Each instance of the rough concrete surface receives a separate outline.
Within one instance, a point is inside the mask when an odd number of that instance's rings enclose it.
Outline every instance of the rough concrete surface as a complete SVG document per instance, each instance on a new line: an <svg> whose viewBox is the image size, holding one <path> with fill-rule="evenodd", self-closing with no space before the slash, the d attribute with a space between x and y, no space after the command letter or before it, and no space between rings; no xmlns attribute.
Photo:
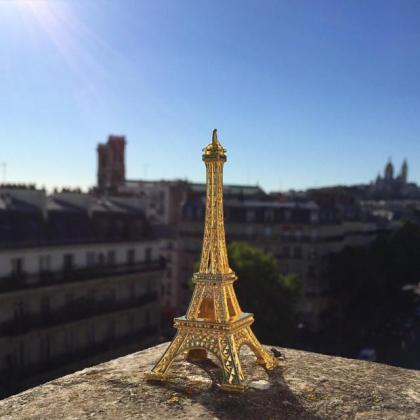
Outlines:
<svg viewBox="0 0 420 420"><path fill-rule="evenodd" d="M323 355L288 349L279 349L285 357L280 368L268 373L262 368L256 365L254 356L244 347L241 353L242 364L250 389L243 394L229 394L219 390L219 370L213 361L205 360L198 365L189 363L182 359L173 363L170 383L146 382L143 374L152 367L169 343L161 345L77 372L0 401L0 419L194 419L382 419L420 419L420 372L379 364Z"/></svg>

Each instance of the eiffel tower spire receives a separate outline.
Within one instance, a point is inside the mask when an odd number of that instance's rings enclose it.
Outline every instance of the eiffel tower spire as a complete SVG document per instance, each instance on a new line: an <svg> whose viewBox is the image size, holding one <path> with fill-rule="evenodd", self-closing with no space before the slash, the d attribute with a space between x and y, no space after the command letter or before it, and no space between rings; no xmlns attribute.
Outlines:
<svg viewBox="0 0 420 420"><path fill-rule="evenodd" d="M223 166L226 159L226 151L218 141L217 132L214 128L211 143L203 149L203 160L206 166L206 210L204 235L200 266L200 273L228 273L231 271L229 267L226 247L223 210Z"/></svg>
<svg viewBox="0 0 420 420"><path fill-rule="evenodd" d="M186 316L175 318L174 325L178 331L174 339L151 372L147 374L148 379L167 380L167 371L177 355L186 354L188 359L203 359L209 351L219 360L222 371L222 379L221 388L227 391L245 391L246 385L239 358L240 347L247 344L257 357L257 363L270 370L277 366L277 360L263 348L253 333L250 327L254 321L253 314L242 312L232 284L238 279L229 266L225 238L223 211L223 166L226 160L226 151L221 145L214 129L211 143L203 149L203 160L206 166L206 211L202 252L199 271L193 275L194 290Z"/></svg>

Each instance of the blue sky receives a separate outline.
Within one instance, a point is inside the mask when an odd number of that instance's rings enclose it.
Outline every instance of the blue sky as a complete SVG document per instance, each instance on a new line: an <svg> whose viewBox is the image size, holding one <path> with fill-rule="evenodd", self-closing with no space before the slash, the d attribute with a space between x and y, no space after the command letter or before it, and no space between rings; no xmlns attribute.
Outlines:
<svg viewBox="0 0 420 420"><path fill-rule="evenodd" d="M268 190L369 182L391 157L398 168L405 156L410 162L410 179L420 183L420 2L416 0L303 1L167 0L80 0L0 0L0 162L7 162L7 182L35 182L40 186L90 186L96 182L96 143L105 141L108 133L127 135L127 178L205 180L200 150L210 139L212 129L218 127L220 140L228 151L224 182L259 184Z"/></svg>

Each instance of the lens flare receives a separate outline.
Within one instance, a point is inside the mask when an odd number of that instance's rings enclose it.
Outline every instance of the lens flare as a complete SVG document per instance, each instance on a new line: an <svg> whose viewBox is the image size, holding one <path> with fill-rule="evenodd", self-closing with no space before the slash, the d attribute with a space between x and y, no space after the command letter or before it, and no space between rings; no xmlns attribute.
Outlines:
<svg viewBox="0 0 420 420"><path fill-rule="evenodd" d="M43 33L46 37L45 48L48 44L52 45L70 70L74 73L88 86L92 86L97 76L103 74L104 70L97 58L99 56L116 54L114 50L100 37L84 24L78 15L77 3L69 1L41 0L11 0L8 5L18 10L29 32L36 35Z"/></svg>

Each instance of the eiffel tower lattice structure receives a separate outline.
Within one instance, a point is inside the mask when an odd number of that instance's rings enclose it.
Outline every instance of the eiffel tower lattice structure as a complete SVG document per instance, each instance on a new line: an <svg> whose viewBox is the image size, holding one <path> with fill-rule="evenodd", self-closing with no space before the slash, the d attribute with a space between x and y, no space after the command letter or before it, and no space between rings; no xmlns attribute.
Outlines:
<svg viewBox="0 0 420 420"><path fill-rule="evenodd" d="M203 160L206 166L206 206L204 236L199 271L193 275L194 291L186 315L173 319L177 333L170 345L146 378L156 380L166 380L168 370L176 357L183 354L190 360L207 358L207 352L212 353L219 361L222 372L222 389L229 391L242 391L246 389L239 356L241 346L247 344L257 357L257 363L270 370L278 365L277 359L264 349L253 333L250 327L254 321L253 314L242 312L234 290L233 284L237 277L229 266L225 238L223 210L223 166L226 160L226 151L219 142L216 128L213 132L211 143L203 149Z"/></svg>

